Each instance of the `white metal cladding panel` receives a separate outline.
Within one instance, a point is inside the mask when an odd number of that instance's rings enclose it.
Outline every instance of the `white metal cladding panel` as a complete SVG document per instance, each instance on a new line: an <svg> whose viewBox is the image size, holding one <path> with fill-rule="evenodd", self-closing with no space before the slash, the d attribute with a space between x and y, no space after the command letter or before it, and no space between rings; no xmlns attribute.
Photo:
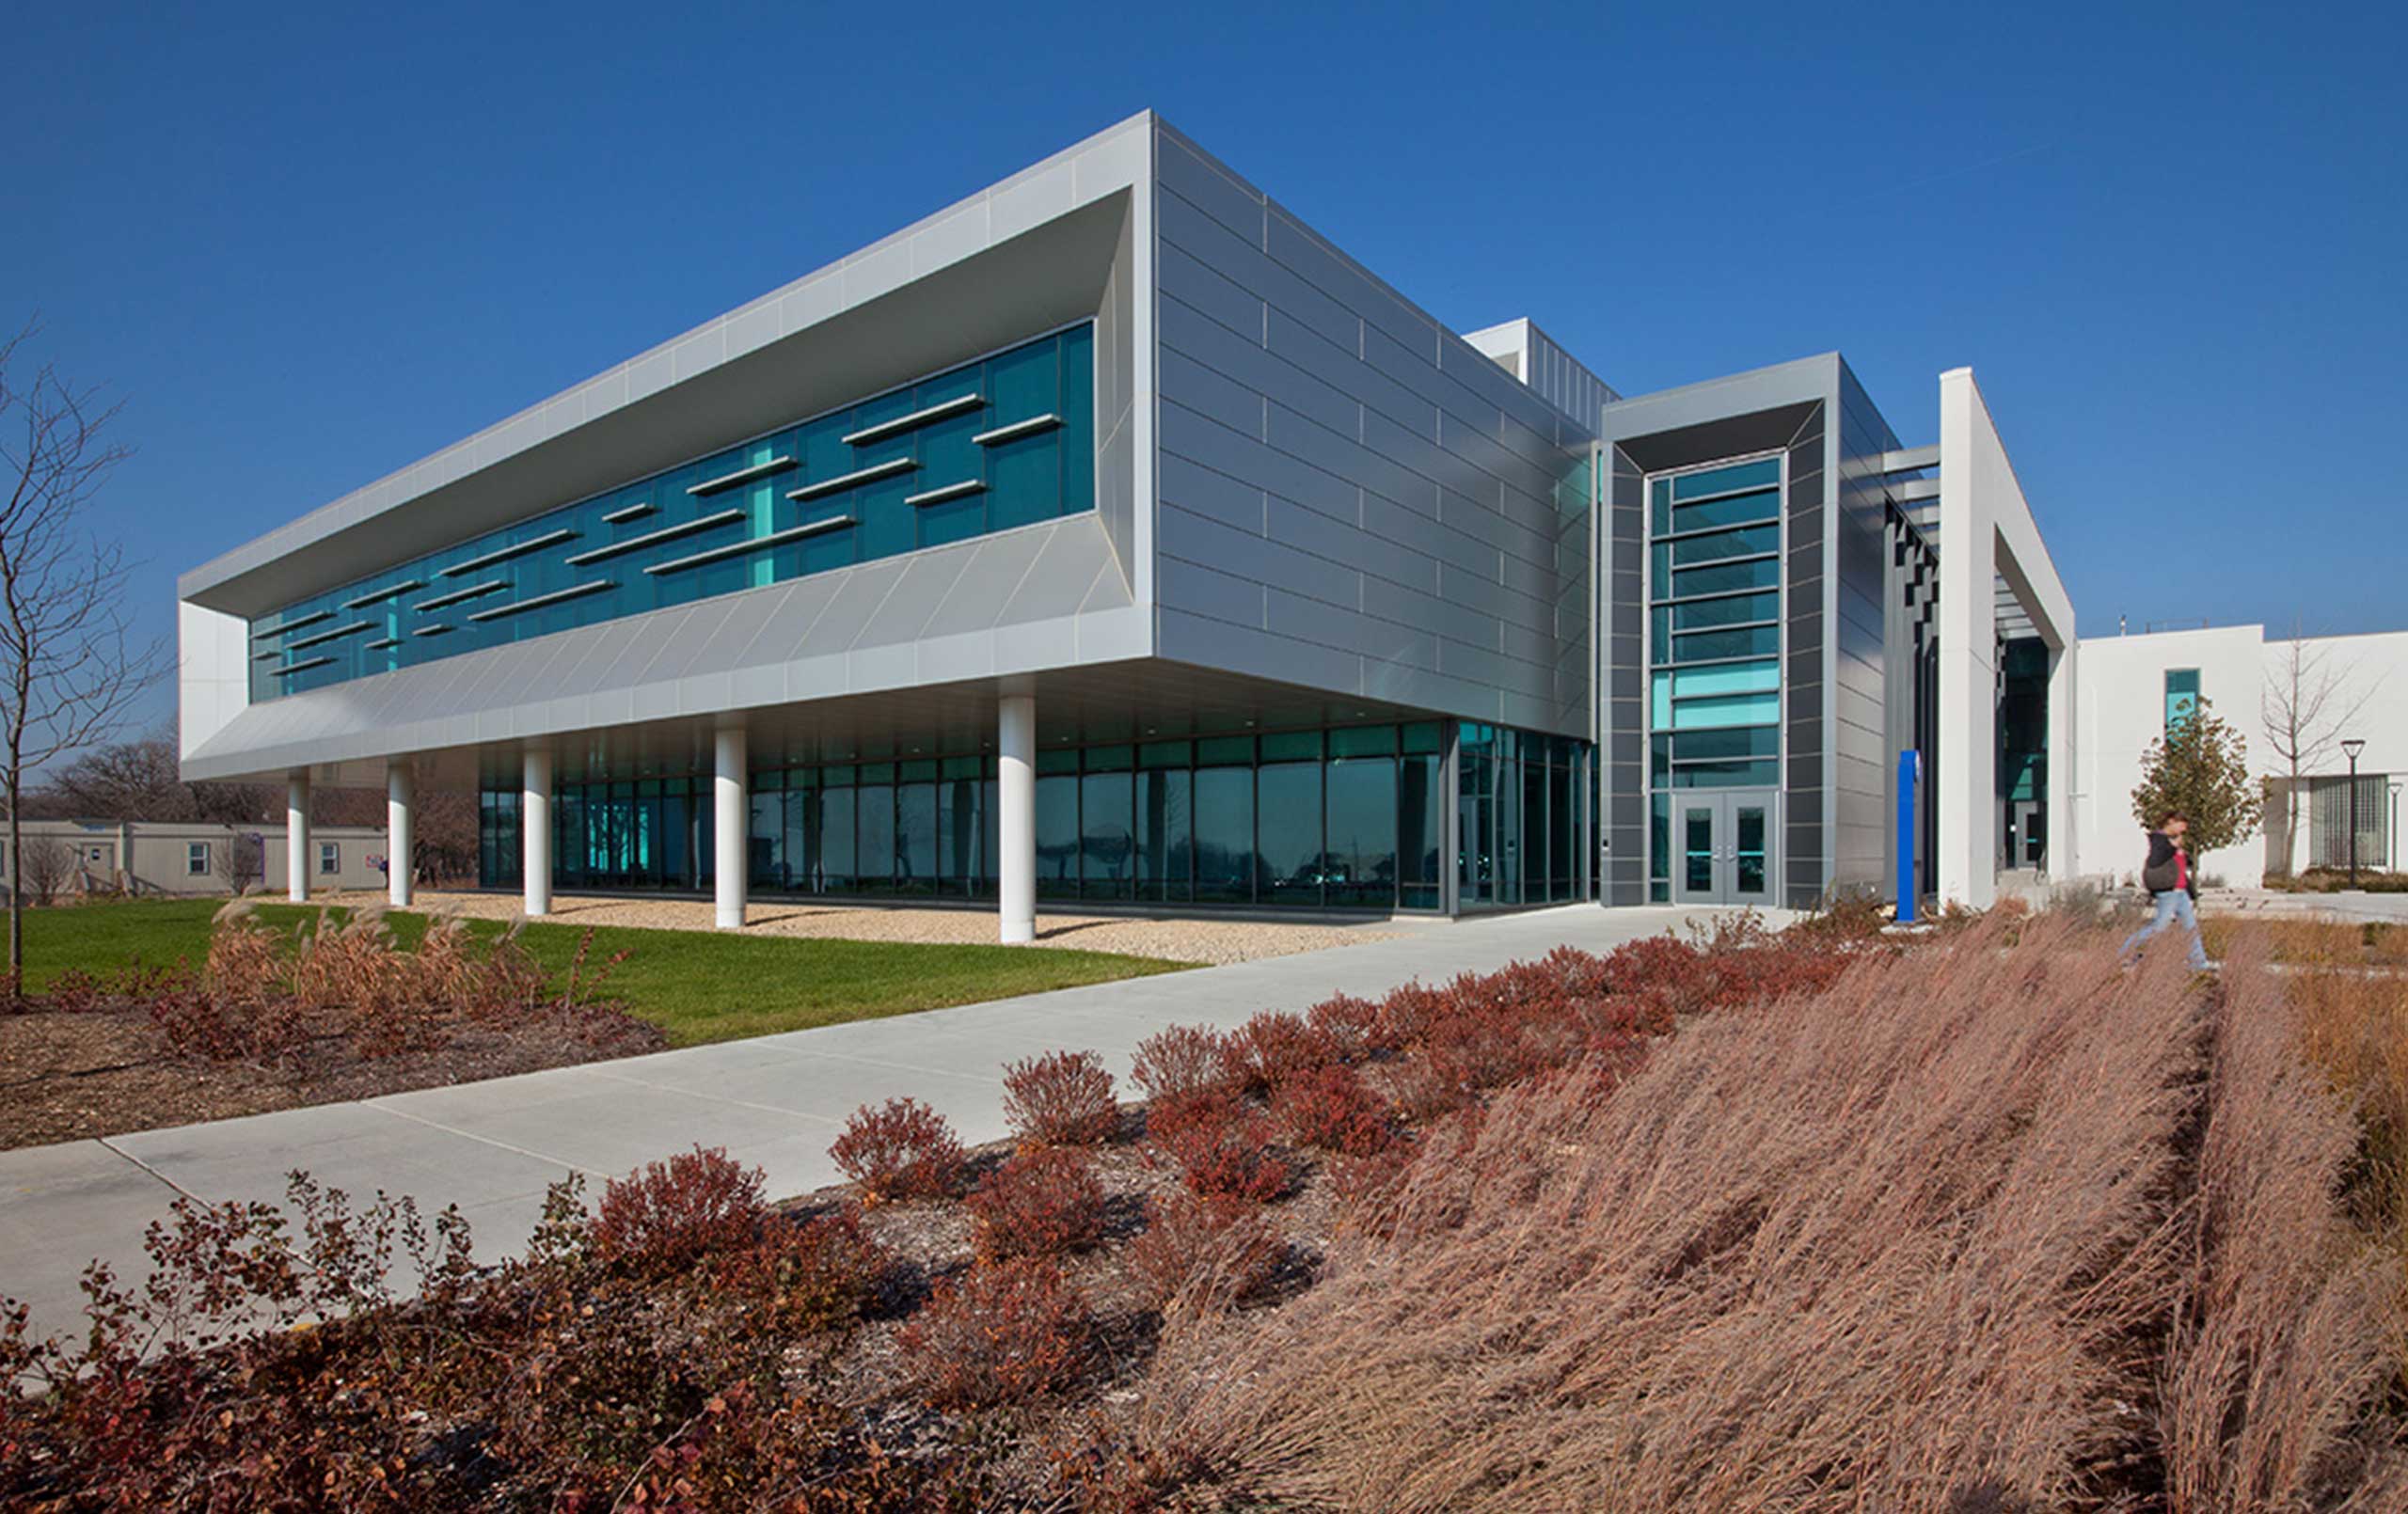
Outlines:
<svg viewBox="0 0 2408 1514"><path fill-rule="evenodd" d="M1022 672L1145 653L1141 620L1098 518L1085 514L487 650L252 706L186 758L188 778L218 778L801 700L952 679Z"/></svg>
<svg viewBox="0 0 2408 1514"><path fill-rule="evenodd" d="M1123 222L1108 282L1098 309L1094 346L1096 366L1094 399L1098 458L1094 472L1099 517L1130 588L1136 589L1139 547L1133 466L1143 392L1134 330L1140 272L1136 264L1136 202Z"/></svg>
<svg viewBox="0 0 2408 1514"><path fill-rule="evenodd" d="M1586 734L1588 704L1586 525L1557 510L1556 488L1584 460L1590 434L1183 139L1165 130L1158 135L1156 193L1159 368L1157 593L1162 655L1409 702L1463 716ZM1576 528L1582 546L1567 554L1562 538Z"/></svg>

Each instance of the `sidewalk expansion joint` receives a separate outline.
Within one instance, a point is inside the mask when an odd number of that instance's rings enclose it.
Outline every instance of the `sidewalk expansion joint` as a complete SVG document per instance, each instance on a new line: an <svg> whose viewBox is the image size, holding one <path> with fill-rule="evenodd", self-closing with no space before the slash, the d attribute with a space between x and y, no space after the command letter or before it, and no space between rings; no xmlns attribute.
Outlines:
<svg viewBox="0 0 2408 1514"><path fill-rule="evenodd" d="M174 1192L198 1204L206 1202L200 1196L182 1187L164 1173L129 1152L116 1145L109 1136L96 1138L99 1144L158 1181Z"/></svg>
<svg viewBox="0 0 2408 1514"><path fill-rule="evenodd" d="M563 1168L570 1172L597 1176L611 1175L595 1169L590 1169L549 1154L519 1146L449 1126L372 1099L365 1107L462 1139Z"/></svg>

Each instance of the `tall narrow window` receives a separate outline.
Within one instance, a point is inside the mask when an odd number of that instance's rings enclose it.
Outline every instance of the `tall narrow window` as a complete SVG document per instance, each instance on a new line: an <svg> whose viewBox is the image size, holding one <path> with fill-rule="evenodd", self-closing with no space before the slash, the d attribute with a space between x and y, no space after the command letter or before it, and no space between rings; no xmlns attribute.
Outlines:
<svg viewBox="0 0 2408 1514"><path fill-rule="evenodd" d="M1730 844L1710 834L1719 808L1683 804L1676 825L1669 791L1777 787L1780 782L1782 634L1781 577L1782 463L1777 456L1698 467L1649 479L1649 746L1651 803L1650 898L1670 901L1677 879L1685 896L1710 887L1694 879L1698 868Z"/></svg>
<svg viewBox="0 0 2408 1514"><path fill-rule="evenodd" d="M2197 669L2166 670L2163 680L2164 695L2164 726L2169 734L2196 710L2201 692L2200 672Z"/></svg>

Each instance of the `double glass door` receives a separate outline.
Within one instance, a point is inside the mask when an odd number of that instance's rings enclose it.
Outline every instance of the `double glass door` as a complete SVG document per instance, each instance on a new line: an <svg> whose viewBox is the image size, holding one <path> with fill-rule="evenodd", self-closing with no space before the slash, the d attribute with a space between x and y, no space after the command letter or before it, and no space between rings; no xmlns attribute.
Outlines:
<svg viewBox="0 0 2408 1514"><path fill-rule="evenodd" d="M1691 791L1676 792L1672 800L1673 898L1676 903L1768 906L1773 903L1775 792L1770 790Z"/></svg>

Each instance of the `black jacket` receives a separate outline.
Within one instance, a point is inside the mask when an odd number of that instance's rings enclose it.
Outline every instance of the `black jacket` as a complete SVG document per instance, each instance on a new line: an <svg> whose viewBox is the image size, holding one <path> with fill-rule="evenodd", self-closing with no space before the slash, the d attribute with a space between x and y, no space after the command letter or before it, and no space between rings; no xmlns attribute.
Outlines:
<svg viewBox="0 0 2408 1514"><path fill-rule="evenodd" d="M2151 894L2175 891L2177 887L2178 872L2175 844L2171 839L2160 831L2147 832L2148 853L2142 874L2142 887ZM2187 891L2195 902L2198 890L2196 860L2193 858L2187 872Z"/></svg>

